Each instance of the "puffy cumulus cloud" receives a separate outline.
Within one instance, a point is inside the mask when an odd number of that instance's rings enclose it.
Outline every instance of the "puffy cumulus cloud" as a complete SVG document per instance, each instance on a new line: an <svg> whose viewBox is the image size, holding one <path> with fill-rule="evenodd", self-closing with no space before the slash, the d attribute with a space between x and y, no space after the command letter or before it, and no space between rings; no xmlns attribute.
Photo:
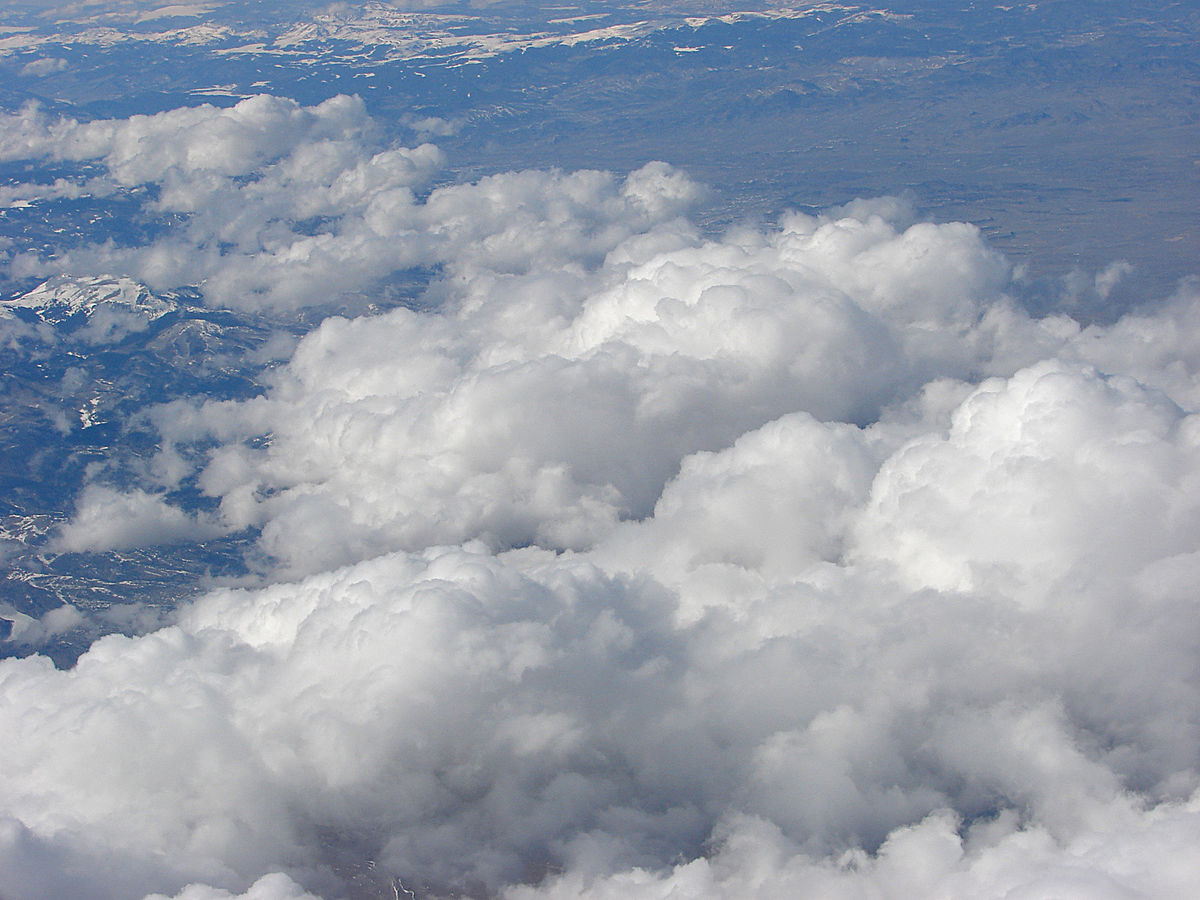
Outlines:
<svg viewBox="0 0 1200 900"><path fill-rule="evenodd" d="M1004 298L1006 266L966 225L897 227L861 203L858 217L792 217L775 233L739 233L706 242L675 221L653 226L637 212L687 192L674 174L657 167L634 173L621 189L595 173L548 177L525 172L435 194L428 207L456 206L458 218L440 210L439 219L475 229L446 279L433 287L436 311L399 310L371 318L329 320L305 339L266 397L247 404L174 405L157 413L168 456L193 441L219 440L199 480L231 528L262 527L261 547L295 573L349 562L382 552L480 538L497 547L528 545L581 549L592 546L624 519L646 517L689 453L726 447L747 431L799 410L821 420L873 423L886 409L962 395L952 387L990 373L1008 374L1046 355L1133 367L1133 375L1189 404L1194 394L1194 303L1183 297L1160 313L1084 330L1065 317L1031 318ZM596 208L640 232L618 241L598 267L579 268L589 246L579 222L596 220ZM870 435L878 449L908 432L898 422ZM761 557L777 539L758 529L744 543ZM747 478L747 485L787 484L799 470L792 468L773 479ZM517 210L512 222L488 219L488 209ZM515 265L508 246L537 245ZM828 534L822 554L834 553L842 538ZM704 487L693 506L712 509ZM691 511L682 519L690 529L700 519Z"/></svg>
<svg viewBox="0 0 1200 900"><path fill-rule="evenodd" d="M133 276L158 290L197 284L209 304L251 310L288 310L306 306L345 307L350 296L396 271L416 266L484 267L494 273L522 272L555 261L594 266L620 241L685 211L700 193L696 184L662 164L651 164L621 180L601 172L500 174L471 185L451 185L418 199L443 159L431 143L412 148L382 145L360 99L340 95L311 108L271 96L257 96L225 109L204 105L126 119L88 122L49 118L33 105L5 118L0 159L35 157L97 161L108 172L104 178L79 179L76 189L102 192L145 185L155 186L147 211L174 220L160 237L144 245L96 244L78 247L37 263L22 255L10 264L24 276L36 272L115 273ZM41 190L44 197L67 195L71 181L53 186L22 185L22 196Z"/></svg>
<svg viewBox="0 0 1200 900"><path fill-rule="evenodd" d="M99 163L106 177L80 180L91 193L148 185L155 187L147 212L182 219L151 244L127 246L109 243L81 247L41 263L42 270L129 274L159 289L199 283L213 305L247 308L286 308L338 301L346 293L396 269L424 259L422 246L409 246L403 235L375 233L367 223L382 209L413 208L413 190L424 186L442 161L432 144L411 148L380 146L376 129L359 99L340 95L311 108L272 96L256 96L225 109L204 105L118 120L77 121L50 118L33 104L5 118L0 158L50 158ZM49 193L63 195L65 188L58 185Z"/></svg>
<svg viewBox="0 0 1200 900"><path fill-rule="evenodd" d="M706 240L682 217L697 187L661 163L620 178L602 173L507 173L413 197L403 156L364 156L337 141L301 142L215 190L262 198L255 221L279 221L292 169L329 174L303 208L340 224L312 236L330 254L296 258L331 279L357 237L390 235L443 268L418 308L323 322L251 401L171 403L149 412L163 437L156 481L129 492L90 487L60 538L82 548L201 538L203 529L256 528L275 563L258 587L213 591L149 634L100 638L70 671L37 656L0 663L0 893L13 898L396 897L395 877L420 897L1184 896L1195 882L1200 780L1198 425L1200 298L1187 286L1166 304L1100 327L1027 314L1005 297L1010 268L968 225L915 223L902 203L875 201ZM188 517L163 501L175 487L198 488L220 504L212 519ZM199 235L219 230L218 206L203 197L191 207Z"/></svg>
<svg viewBox="0 0 1200 900"><path fill-rule="evenodd" d="M856 509L865 503L876 471L889 443L881 434L840 423L822 424L806 413L792 413L740 437L729 449L713 452L700 451L684 458L677 475L665 486L650 517L615 530L600 541L593 554L602 564L630 572L653 570L659 578L687 588L684 594L694 610L713 604L728 604L730 596L759 590L763 581L794 577L821 562L838 563L845 551L849 527L857 521Z"/></svg>
<svg viewBox="0 0 1200 900"><path fill-rule="evenodd" d="M1112 898L1189 896L1200 873L1189 849L1200 835L1200 810L1194 800L1186 804L1171 804L1120 822L1120 826L1064 845L1039 828L1019 828L1010 816L963 831L961 821L948 811L937 811L917 824L894 831L875 856L850 851L836 860L814 858L796 850L768 820L740 816L722 827L719 848L711 857L687 862L663 873L636 869L591 877L576 872L556 877L539 888L518 887L504 894L510 900L664 900L675 897L715 900L738 898L818 897L833 900L976 897L982 899L1048 897Z"/></svg>
<svg viewBox="0 0 1200 900"><path fill-rule="evenodd" d="M265 397L246 404L173 405L157 413L168 455L187 443L216 437L221 444L199 479L231 527L262 527L262 547L295 572L310 571L386 551L480 538L495 546L589 547L622 519L647 517L686 455L726 447L747 431L799 410L821 419L867 423L935 377L973 377L1061 344L1074 323L1030 320L1003 299L1007 265L966 225L896 227L868 208L861 218L792 216L774 233L738 232L716 241L702 239L673 216L694 191L668 168L653 164L620 182L597 173L507 175L433 193L425 206L462 248L429 295L430 307L353 320L330 319L305 339ZM604 247L608 251L595 266L585 260ZM266 432L271 438L257 449L250 439Z"/></svg>
<svg viewBox="0 0 1200 900"><path fill-rule="evenodd" d="M93 483L86 487L78 500L76 512L72 519L61 527L49 547L55 552L92 552L204 540L224 533L224 528L209 517L189 514L167 503L163 496L138 489L123 491Z"/></svg>
<svg viewBox="0 0 1200 900"><path fill-rule="evenodd" d="M624 609L612 603L624 590L588 568L527 574L483 556L451 551L420 559L387 558L268 595L257 613L244 594L221 594L189 612L187 623L135 641L101 639L72 672L55 672L37 659L5 662L4 723L16 727L5 769L4 807L38 837L26 837L51 868L66 868L75 857L122 860L121 871L141 875L145 889L203 881L231 890L245 888L240 875L271 859L310 883L331 884L337 867L376 858L394 872L495 885L516 877L567 822L591 822L611 799L632 803L639 792L632 773L607 772L606 755L618 753L626 712L617 699L671 683L660 661L679 652L661 626L661 609L629 590ZM668 835L699 827L685 809L676 815L662 796L652 811L629 810L632 831L662 842L654 823L661 818ZM98 778L70 811L62 806L68 781L78 784L85 768ZM60 678L92 684L73 704L50 699L66 686ZM473 833L501 838L497 847L467 852ZM54 732L73 736L52 749L41 739ZM99 878L91 896L110 896L114 888ZM93 746L94 727L110 735L105 749ZM124 743L130 728L145 735L139 747ZM322 660L338 660L332 673Z"/></svg>
<svg viewBox="0 0 1200 900"><path fill-rule="evenodd" d="M59 58L39 58L26 63L21 67L20 75L40 77L62 71L70 67L66 60Z"/></svg>
<svg viewBox="0 0 1200 900"><path fill-rule="evenodd" d="M0 603L0 620L4 620L4 640L27 651L42 648L52 640L61 636L81 632L89 625L88 619L79 608L68 603L50 610L35 618L19 611L9 603Z"/></svg>
<svg viewBox="0 0 1200 900"><path fill-rule="evenodd" d="M423 117L411 116L404 119L405 124L420 136L437 137L446 137L454 135L461 129L463 122L459 120L448 120L440 117L432 116Z"/></svg>
<svg viewBox="0 0 1200 900"><path fill-rule="evenodd" d="M228 891L204 885L191 885L171 898L158 894L148 896L145 900L319 900L313 895L306 892L292 880L281 873L274 873L262 877L257 881L244 893L233 894Z"/></svg>
<svg viewBox="0 0 1200 900"><path fill-rule="evenodd" d="M311 108L302 108L293 101L265 95L247 99L226 110L208 104L118 120L98 120L82 123L72 119L48 117L36 104L28 104L17 113L5 115L0 159L41 158L102 161L116 182L126 186L162 181L168 174L229 176L248 175L266 163L285 157L293 147L311 142L361 139L370 126L361 101L343 95Z"/></svg>
<svg viewBox="0 0 1200 900"><path fill-rule="evenodd" d="M1113 577L1160 557L1189 552L1200 536L1200 419L1186 413L1168 397L1126 376L1104 376L1052 362L1021 371L1011 380L986 382L955 411L949 433L916 440L887 461L875 482L867 515L861 524L864 551L896 562L910 587L963 590L1003 580L1012 599L1029 603L1048 602L1062 593L1064 581Z"/></svg>
<svg viewBox="0 0 1200 900"><path fill-rule="evenodd" d="M792 412L743 435L726 449L688 455L645 521L618 523L591 552L558 554L533 547L494 555L481 545L386 555L287 585L213 593L181 612L174 626L137 638L105 637L65 673L36 658L2 665L0 724L12 738L0 753L0 800L15 822L8 852L17 872L36 864L67 874L92 859L114 860L124 882L97 876L80 897L133 895L142 890L244 892L271 871L323 896L386 896L393 876L424 896L594 897L1183 895L1194 881L1200 761L1200 631L1195 614L1196 539L1193 418L1158 390L1080 365L1048 361L979 384L937 383L867 427Z"/></svg>
<svg viewBox="0 0 1200 900"><path fill-rule="evenodd" d="M1107 299L1118 282L1127 275L1134 271L1134 267L1125 260L1116 260L1097 273L1094 279L1094 289L1102 299Z"/></svg>
<svg viewBox="0 0 1200 900"><path fill-rule="evenodd" d="M101 638L70 672L33 657L1 664L0 802L19 826L6 850L18 872L37 865L68 874L93 859L106 859L124 882L98 869L79 897L131 896L198 883L235 894L274 871L323 896L384 896L393 875L425 897L461 890L478 897L561 871L526 896L772 895L861 896L886 883L894 895L999 896L1024 884L1049 890L1076 883L1156 893L1195 874L1172 850L1195 839L1199 717L1193 554L1122 558L1110 569L1062 588L1054 603L1021 605L1003 576L959 591L910 590L883 560L856 562L865 548L838 556L805 520L842 508L830 531L853 535L853 503L813 495L823 467L844 499L871 493L868 439L849 426L795 416L746 437L725 453L696 457L664 494L663 563L634 559L630 573L596 555L526 549L495 556L479 546L389 555L292 584L214 593L181 612L176 625L139 638ZM762 527L750 515L760 502L744 482L810 445L790 486L800 559L792 568L747 556L743 529L786 527L788 497L769 505ZM707 487L729 518L730 554L710 563L717 538L704 520L690 536L678 498ZM705 579L679 577L691 564L710 567ZM950 512L965 529L975 512ZM54 896L24 887L16 897Z"/></svg>
<svg viewBox="0 0 1200 900"><path fill-rule="evenodd" d="M1199 383L1195 376L1200 370L1200 349L1195 346L1194 339L1200 328L1200 283L1193 280L1181 285L1177 292L1158 308L1131 312L1109 327L1091 326L1079 332L1057 352L1063 359L1095 366L1102 371L1128 374L1144 385L1163 391L1188 411L1200 407Z"/></svg>

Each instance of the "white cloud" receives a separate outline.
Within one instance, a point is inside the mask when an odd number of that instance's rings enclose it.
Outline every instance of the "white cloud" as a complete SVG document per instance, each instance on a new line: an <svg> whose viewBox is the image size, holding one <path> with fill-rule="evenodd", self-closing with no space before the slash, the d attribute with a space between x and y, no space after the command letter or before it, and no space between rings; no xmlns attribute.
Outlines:
<svg viewBox="0 0 1200 900"><path fill-rule="evenodd" d="M315 896L306 892L292 880L281 873L274 873L264 876L257 881L244 893L233 894L227 891L203 885L192 885L170 898L157 894L149 896L145 900L319 900Z"/></svg>
<svg viewBox="0 0 1200 900"><path fill-rule="evenodd" d="M43 76L64 70L69 67L67 61L60 58L47 58L34 59L23 66L20 71L21 76Z"/></svg>
<svg viewBox="0 0 1200 900"><path fill-rule="evenodd" d="M143 890L201 880L237 892L268 871L282 870L311 889L336 897L337 872L375 872L442 889L511 883L538 865L564 867L593 886L637 865L646 884L677 877L662 868L679 855L695 860L705 840L731 841L723 823L755 820L782 845L754 870L725 870L728 886L818 877L847 852L891 838L878 862L864 856L859 867L887 879L892 864L914 871L923 852L908 828L928 837L956 833L943 808L974 823L981 859L995 853L1035 862L1054 872L1095 841L1121 841L1159 821L1160 839L1182 840L1196 818L1174 805L1196 788L1197 685L1190 660L1196 637L1190 594L1195 557L1129 561L1039 608L1014 604L1003 577L963 593L909 593L878 567L813 561L781 576L731 557L725 602L683 617L693 587L650 561L636 577L606 574L583 558L526 550L498 558L475 548L383 557L292 585L214 594L182 613L178 625L142 638L102 638L70 673L28 659L4 663L2 801L56 870L78 857L112 859ZM951 843L929 878L992 879L992 870ZM730 451L737 459L777 446L776 466L785 468L790 449L770 429ZM793 427L847 441L845 426L798 422ZM741 518L728 518L735 550ZM1098 857L1088 878L1108 877ZM1162 873L1135 871L1150 886Z"/></svg>
<svg viewBox="0 0 1200 900"><path fill-rule="evenodd" d="M420 265L484 266L499 272L524 272L549 257L593 265L625 237L684 212L700 193L696 185L663 164L650 164L622 181L600 172L500 174L473 184L439 188L420 203L413 192L424 188L443 160L435 146L383 147L360 99L340 95L312 108L270 96L256 96L225 110L206 105L120 120L51 120L32 104L4 118L0 159L37 158L102 161L111 184L125 189L151 183L160 189L150 211L181 215L186 221L145 246L87 245L35 265L37 272L116 273L134 277L159 290L197 283L210 304L252 310L322 305L340 309L351 295L399 269ZM65 195L65 186L46 187L45 197ZM104 190L102 180L90 180L92 190Z"/></svg>
<svg viewBox="0 0 1200 900"><path fill-rule="evenodd" d="M1063 579L1100 579L1134 569L1154 558L1186 552L1200 539L1200 420L1185 414L1170 398L1125 376L1104 377L1057 363L1044 363L1018 373L1011 381L987 381L956 410L949 433L921 438L897 453L879 473L863 526L863 552L896 561L911 589L972 590L977 583L1006 583L1006 592L1017 602L1045 603L1061 591Z"/></svg>
<svg viewBox="0 0 1200 900"><path fill-rule="evenodd" d="M120 120L98 120L82 123L72 119L50 119L34 104L25 105L20 112L5 116L5 134L0 146L0 158L11 159L47 157L60 160L102 160L118 183L127 186L161 181L170 173L195 176L204 173L220 176L247 175L287 155L294 147L324 140L361 140L372 127L360 100L341 95L312 108L304 108L290 100L264 95L246 99L226 110L206 104Z"/></svg>
<svg viewBox="0 0 1200 900"><path fill-rule="evenodd" d="M41 263L42 272L110 273L129 275L160 289L199 283L213 305L247 308L284 307L340 302L343 294L419 260L420 248L409 247L402 234L377 234L368 223L381 207L401 216L413 205L412 189L424 184L441 162L436 147L382 148L374 141L375 128L359 99L341 95L311 108L270 96L256 96L225 109L206 105L145 116L81 123L68 119L51 120L32 104L6 119L0 157L102 161L110 184L124 189L152 183L160 188L150 211L182 215L187 221L150 245L125 247L110 243L82 247ZM92 190L103 190L103 180L90 179Z"/></svg>
<svg viewBox="0 0 1200 900"><path fill-rule="evenodd" d="M64 147L105 159L112 179L160 178L164 204L192 214L177 253L217 298L260 287L262 302L288 306L416 260L444 267L418 308L326 321L302 340L259 397L242 402L173 402L150 412L163 437L158 486L85 489L59 549L92 550L187 540L252 525L277 564L256 589L221 589L180 610L173 624L138 637L106 636L66 672L37 657L0 663L0 892L17 900L57 897L290 898L389 893L394 876L420 896L613 897L1183 895L1196 880L1200 707L1194 586L1200 574L1199 298L1187 289L1160 308L1087 329L1065 316L1033 318L1005 297L1010 268L969 225L913 223L903 202L869 201L707 240L683 217L699 188L662 163L629 174L514 172L414 195L437 154L363 144L371 124L353 100L314 109L262 102L117 124L14 126L22 148L60 128ZM161 493L192 477L220 506L219 517L187 516ZM123 257L172 267L170 246L159 243ZM300 235L299 216L335 218L337 225ZM240 246L220 265L208 259L214 239ZM151 136L142 150L124 142L124 132Z"/></svg>
<svg viewBox="0 0 1200 900"><path fill-rule="evenodd" d="M1107 299L1113 289L1122 278L1134 271L1134 267L1125 260L1117 260L1107 266L1095 276L1095 291L1103 299Z"/></svg>
<svg viewBox="0 0 1200 900"><path fill-rule="evenodd" d="M226 530L203 515L189 515L171 505L161 496L138 489L123 492L93 483L85 488L78 501L74 517L62 527L49 546L56 552L91 552L203 540L220 535Z"/></svg>
<svg viewBox="0 0 1200 900"><path fill-rule="evenodd" d="M717 242L702 240L671 216L695 193L687 181L659 164L619 181L598 173L509 175L433 192L424 208L436 236L454 249L446 276L431 290L437 312L398 310L373 318L329 320L305 339L267 397L245 405L207 404L190 411L176 404L157 414L168 447L218 434L226 446L213 454L200 485L219 500L229 527L263 526L262 546L296 572L313 571L385 551L481 538L496 546L588 547L624 518L647 516L684 457L695 451L725 447L746 431L797 409L822 418L867 422L935 376L962 376L993 366L992 357L1036 353L1037 342L1061 344L1058 325L1033 322L1007 306L1001 292L1006 266L965 226L895 228L873 213L864 220L793 217L777 232L736 234ZM250 450L244 440L268 431L272 438L264 450ZM920 297L963 298L920 307ZM955 260L954 267L932 266L932 258ZM863 267L878 269L876 281L864 279Z"/></svg>
<svg viewBox="0 0 1200 900"><path fill-rule="evenodd" d="M478 547L382 557L290 585L213 594L182 613L177 626L139 639L104 638L68 673L27 661L6 663L5 731L16 736L3 760L5 807L42 841L36 845L60 869L76 856L118 859L148 887L203 879L235 893L275 869L330 897L347 871L401 877L427 891L511 884L539 867L567 872L542 887L545 896L663 896L674 887L699 897L827 892L999 896L1016 889L1168 892L1194 875L1186 863L1153 863L1194 836L1199 687L1192 664L1197 637L1191 596L1197 564L1188 522L1190 424L1159 393L1065 364L1041 364L968 392L954 407L947 430L905 442L903 417L864 429L794 413L745 436L726 451L689 456L648 522L620 525L594 554L558 556L531 548L497 557ZM941 555L966 554L967 577L926 588L943 570L896 554L914 533ZM1114 460L1142 478L1123 495ZM165 872L141 858L146 846L170 862ZM922 422L944 418L931 398ZM1041 498L1045 520L1024 501Z"/></svg>
<svg viewBox="0 0 1200 900"><path fill-rule="evenodd" d="M0 618L6 619L9 624L9 633L7 639L19 644L30 646L41 646L47 639L85 626L86 619L77 607L68 604L49 610L37 618L21 613L8 603L0 603Z"/></svg>
<svg viewBox="0 0 1200 900"><path fill-rule="evenodd" d="M460 121L449 120L435 116L428 116L426 117L412 117L405 120L406 125L423 138L447 137L456 134L464 124Z"/></svg>
<svg viewBox="0 0 1200 900"><path fill-rule="evenodd" d="M1168 805L1072 843L1060 843L1039 828L1022 828L1009 816L962 834L960 822L948 811L937 811L919 823L893 832L875 857L851 852L837 860L819 859L801 853L767 820L737 817L724 827L716 854L680 864L667 873L635 870L589 877L577 872L555 878L542 888L517 888L506 893L507 900L661 900L676 896L710 900L804 897L905 899L915 897L972 897L976 898L1053 897L1119 898L1134 896L1186 897L1200 873L1185 847L1200 836L1197 802Z"/></svg>

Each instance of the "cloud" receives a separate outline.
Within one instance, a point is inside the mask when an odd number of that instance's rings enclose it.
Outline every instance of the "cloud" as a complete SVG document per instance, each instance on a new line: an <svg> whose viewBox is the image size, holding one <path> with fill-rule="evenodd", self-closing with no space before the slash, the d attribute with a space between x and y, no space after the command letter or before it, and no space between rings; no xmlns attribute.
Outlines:
<svg viewBox="0 0 1200 900"><path fill-rule="evenodd" d="M885 198L706 238L685 218L701 189L661 162L628 174L517 171L415 194L436 152L376 146L359 103L312 108L264 101L98 125L16 124L9 137L25 149L59 128L62 151L104 160L111 179L157 178L164 207L189 212L177 258L205 273L210 300L244 291L286 309L416 260L440 269L413 308L323 320L247 401L176 400L147 411L163 445L139 486L87 486L57 546L86 553L256 528L265 562L253 586L214 590L143 635L102 637L67 671L38 656L0 661L0 893L15 899L394 897L393 878L423 896L614 897L1173 895L1195 884L1200 722L1195 585L1200 569L1199 297L1193 287L1107 326L1027 313L1006 296L1012 269L969 225L916 223L905 203ZM190 515L166 502L176 488L198 489L220 506L211 516ZM95 254L174 265L164 242ZM214 239L236 247L208 268Z"/></svg>
<svg viewBox="0 0 1200 900"><path fill-rule="evenodd" d="M1103 299L1107 299L1112 290L1123 277L1134 271L1134 267L1125 260L1119 260L1111 263L1095 276L1095 291Z"/></svg>
<svg viewBox="0 0 1200 900"><path fill-rule="evenodd" d="M205 173L220 176L246 175L287 155L293 147L323 140L361 139L371 125L360 100L341 95L315 107L304 108L290 100L264 95L247 99L226 110L205 104L156 114L81 123L72 119L47 117L36 104L28 104L17 113L6 115L5 137L0 144L0 159L101 160L118 184L126 186L162 181L170 172L193 176Z"/></svg>
<svg viewBox="0 0 1200 900"><path fill-rule="evenodd" d="M92 552L204 540L225 533L220 525L203 516L189 515L167 503L163 497L138 489L123 491L91 483L80 496L74 517L60 529L49 547L55 552Z"/></svg>
<svg viewBox="0 0 1200 900"><path fill-rule="evenodd" d="M43 76L64 70L69 67L67 61L60 58L39 58L26 63L20 70L21 76Z"/></svg>
<svg viewBox="0 0 1200 900"><path fill-rule="evenodd" d="M0 158L48 158L75 161L97 160L105 167L105 177L89 181L93 190L131 189L148 184L157 187L146 213L184 220L149 245L127 246L111 243L81 246L41 263L41 271L128 275L160 290L198 283L212 305L256 309L285 308L343 301L343 294L418 261L419 249L406 246L403 235L379 235L368 222L382 207L400 216L413 205L412 190L424 184L440 164L440 153L430 144L411 149L379 147L373 125L359 99L340 95L311 108L270 96L257 96L225 109L204 105L145 116L81 123L68 119L50 119L32 104L6 119L7 135L0 140Z"/></svg>
<svg viewBox="0 0 1200 900"><path fill-rule="evenodd" d="M405 124L415 132L422 137L446 137L454 135L461 129L463 122L456 120L449 120L436 116L414 117L405 119Z"/></svg>
<svg viewBox="0 0 1200 900"><path fill-rule="evenodd" d="M245 893L233 894L227 891L203 885L192 885L170 898L158 894L149 896L145 900L318 900L313 895L306 892L285 875L277 872L258 879Z"/></svg>
<svg viewBox="0 0 1200 900"><path fill-rule="evenodd" d="M49 866L66 870L73 858L112 858L141 891L202 881L235 893L272 870L329 897L355 876L383 890L392 875L432 896L451 890L496 892L535 873L563 871L538 889L548 896L661 896L674 887L698 896L885 890L998 896L1015 888L1164 891L1194 875L1184 863L1161 867L1140 851L1187 842L1196 829L1197 639L1191 592L1197 564L1187 529L1192 425L1161 393L1064 363L1044 363L926 403L921 423L950 422L914 439L912 412L864 428L793 413L744 436L726 450L689 456L647 522L620 524L594 553L560 555L532 548L496 555L479 546L387 555L292 584L212 594L182 611L175 626L140 638L105 637L68 673L31 660L5 662L3 803L32 833ZM940 554L966 553L977 562L961 571L898 554L914 533ZM1123 495L1109 468L1115 459L1145 480ZM1119 865L1096 847L1122 848L1137 865ZM897 503L897 484L923 488ZM1051 505L1030 511L1025 496Z"/></svg>
<svg viewBox="0 0 1200 900"><path fill-rule="evenodd" d="M689 182L662 165L651 165L621 181L596 173L520 173L433 192L425 205L433 232L456 251L430 294L436 313L400 309L366 319L330 319L306 338L265 397L246 404L174 405L155 414L167 449L221 435L199 485L220 503L229 527L262 527L262 547L295 572L312 571L386 551L481 539L493 546L589 547L621 520L647 516L686 455L727 446L743 433L791 412L865 423L933 377L962 376L992 365L997 354L1028 354L1057 339L1055 328L1018 315L1002 297L1007 266L966 225L895 227L874 213L860 219L793 216L777 231L705 240L673 216L695 193ZM246 441L268 431L272 439L259 451Z"/></svg>
<svg viewBox="0 0 1200 900"><path fill-rule="evenodd" d="M397 271L415 266L482 265L499 272L521 272L569 253L575 262L598 263L615 244L650 225L686 212L701 192L694 183L658 162L620 181L607 173L503 173L472 184L440 187L422 201L417 198L442 163L441 151L427 143L414 148L382 146L360 99L340 95L311 108L271 96L257 96L224 110L207 105L120 120L79 121L47 118L34 104L5 117L0 159L45 158L103 163L108 181L118 189L155 185L156 199L146 201L147 213L181 220L149 244L128 246L110 242L73 248L35 265L35 271L126 275L161 290L196 284L211 305L255 311L281 311L316 305L342 310L355 294ZM63 195L66 187L46 188L46 196ZM103 180L90 179L93 190L104 190Z"/></svg>
<svg viewBox="0 0 1200 900"><path fill-rule="evenodd" d="M281 870L311 890L337 897L347 877L398 876L425 892L496 889L537 872L565 869L589 891L639 866L644 884L674 883L669 861L681 855L699 872L717 864L730 886L852 875L832 864L849 852L857 867L889 879L892 864L923 878L998 881L987 858L997 852L1060 871L1096 840L1120 841L1158 821L1159 839L1182 840L1196 820L1180 806L1195 788L1196 684L1191 663L1197 638L1190 595L1194 553L1146 561L1127 557L1040 607L1015 603L1005 576L957 592L911 591L880 564L812 561L776 575L748 559L703 560L709 593L700 605L670 564L626 574L581 557L526 549L497 557L478 547L385 556L293 584L215 593L183 611L176 626L138 638L104 637L67 673L34 659L5 662L3 801L58 871L77 857L110 859L144 891L199 881L238 892L266 872ZM731 449L730 465L775 446L774 466L787 467L788 447L772 427ZM798 436L854 443L845 426L799 419ZM718 856L702 862L702 847L738 843L764 871ZM947 847L926 876L920 859L930 841ZM732 485L731 500L715 495L717 509L757 502ZM680 482L721 471L712 457ZM969 854L955 841L965 829L977 835ZM1093 859L1088 877L1103 884L1105 866ZM103 878L85 896L110 896ZM822 513L799 504L792 520ZM727 518L736 549L739 518ZM819 441L804 469L824 455ZM1151 886L1160 873L1134 872Z"/></svg>
<svg viewBox="0 0 1200 900"><path fill-rule="evenodd" d="M8 603L2 603L0 607L0 617L7 621L7 636L3 639L29 646L39 646L45 643L47 639L86 626L86 619L77 607L67 604L52 609L35 618L21 613Z"/></svg>
<svg viewBox="0 0 1200 900"><path fill-rule="evenodd" d="M1168 556L1188 551L1200 536L1197 441L1200 421L1186 414L1170 398L1127 377L1107 376L1054 363L1044 363L1022 371L1011 380L986 382L956 410L948 435L921 438L890 459L876 480L861 539L876 557L894 559L912 589L970 590L978 582L1008 581L1007 593L1016 601L1047 603L1066 579L1082 577L1080 566L1091 580L1135 568L1160 554Z"/></svg>
<svg viewBox="0 0 1200 900"><path fill-rule="evenodd" d="M783 896L835 898L876 897L887 900L939 896L992 898L1026 896L1085 896L1091 898L1185 895L1200 874L1177 842L1194 840L1199 822L1195 802L1164 807L1079 842L1061 844L1039 828L1021 828L1010 817L964 832L960 821L950 811L938 811L917 824L893 832L875 857L851 852L835 862L801 854L766 820L742 817L726 824L716 854L679 865L667 873L634 870L589 878L578 873L554 878L541 889L517 888L505 894L511 900L532 900L543 897L577 900L637 900L675 896L698 898L773 898Z"/></svg>

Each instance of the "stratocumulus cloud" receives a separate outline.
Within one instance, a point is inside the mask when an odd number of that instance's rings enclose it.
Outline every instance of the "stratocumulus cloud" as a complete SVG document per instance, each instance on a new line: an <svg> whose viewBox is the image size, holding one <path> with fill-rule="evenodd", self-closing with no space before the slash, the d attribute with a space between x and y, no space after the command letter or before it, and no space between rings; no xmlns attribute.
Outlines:
<svg viewBox="0 0 1200 900"><path fill-rule="evenodd" d="M360 288L415 259L443 267L417 308L325 320L250 401L177 401L148 411L162 441L140 487L87 486L57 541L78 552L256 529L266 585L214 591L180 610L172 625L137 637L103 637L68 671L38 656L0 662L0 894L13 898L295 900L311 897L469 896L581 898L1184 896L1200 881L1200 689L1195 584L1200 574L1200 296L1186 287L1166 304L1103 326L1028 314L1006 296L1011 268L969 225L915 222L903 204L884 198L707 239L685 217L700 188L663 163L628 174L517 172L413 194L437 151L379 148L362 107L345 100L315 109L264 99L220 113L210 108L86 126L25 117L15 153L89 153L121 184L148 179L194 199L185 250L200 261L213 234L250 242L212 302L233 296L245 272L272 273L261 302L279 307L318 302L299 282ZM268 253L257 229L297 218L299 203L337 225L319 234L329 254ZM306 199L287 174L302 152L327 159L336 188ZM209 134L188 123L206 123L242 149L237 171L213 168ZM186 516L163 498L182 485L208 495L216 511ZM133 267L162 247L88 250Z"/></svg>

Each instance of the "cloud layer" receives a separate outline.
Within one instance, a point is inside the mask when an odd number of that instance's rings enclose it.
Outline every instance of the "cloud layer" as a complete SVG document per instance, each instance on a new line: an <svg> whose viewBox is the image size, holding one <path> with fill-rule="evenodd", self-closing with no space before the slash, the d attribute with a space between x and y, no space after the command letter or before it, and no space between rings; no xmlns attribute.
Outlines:
<svg viewBox="0 0 1200 900"><path fill-rule="evenodd" d="M518 172L416 194L438 152L379 147L360 105L344 98L312 109L262 97L222 112L208 107L110 123L49 123L28 111L9 152L100 160L115 183L159 185L159 204L189 216L183 232L132 248L90 248L71 257L151 280L147 261L179 242L169 280L202 273L209 303L278 309L329 302L413 263L440 267L420 305L326 321L305 337L259 398L235 402L176 401L148 411L163 440L140 488L89 485L58 543L79 552L258 529L260 584L215 591L179 611L173 625L138 637L106 636L65 672L38 656L0 664L0 895L15 898L291 899L394 896L393 878L418 895L511 898L1184 896L1200 878L1192 851L1200 834L1200 635L1193 588L1200 573L1200 297L1193 289L1106 327L1026 314L1006 296L1011 270L970 225L917 223L903 203L885 198L706 239L685 217L701 189L662 163L629 174ZM162 499L182 485L208 494L216 512L190 516Z"/></svg>

